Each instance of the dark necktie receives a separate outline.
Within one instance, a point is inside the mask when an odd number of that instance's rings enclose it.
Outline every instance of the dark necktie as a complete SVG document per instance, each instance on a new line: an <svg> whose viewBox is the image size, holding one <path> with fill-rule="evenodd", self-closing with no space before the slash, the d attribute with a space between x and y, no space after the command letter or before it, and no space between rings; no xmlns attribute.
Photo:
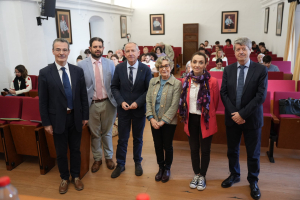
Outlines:
<svg viewBox="0 0 300 200"><path fill-rule="evenodd" d="M237 91L235 92L237 92L236 95L236 107L239 111L241 108L241 99L243 91L244 83L244 72L245 66L240 66L240 71L238 81Z"/></svg>
<svg viewBox="0 0 300 200"><path fill-rule="evenodd" d="M129 79L131 89L132 91L133 85L133 70L132 72L133 67L128 67L130 68Z"/></svg>
<svg viewBox="0 0 300 200"><path fill-rule="evenodd" d="M69 109L73 109L73 102L72 91L69 79L67 74L65 70L67 69L65 67L61 67L61 69L63 72L62 76L63 84L65 92L67 99L67 106Z"/></svg>

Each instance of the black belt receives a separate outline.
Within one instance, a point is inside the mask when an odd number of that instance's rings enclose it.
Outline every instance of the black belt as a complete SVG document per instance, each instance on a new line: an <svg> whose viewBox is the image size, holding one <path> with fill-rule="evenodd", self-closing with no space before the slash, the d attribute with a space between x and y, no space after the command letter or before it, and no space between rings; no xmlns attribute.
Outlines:
<svg viewBox="0 0 300 200"><path fill-rule="evenodd" d="M102 102L108 99L109 98L103 98L105 99L97 100L92 100L92 104L95 103Z"/></svg>

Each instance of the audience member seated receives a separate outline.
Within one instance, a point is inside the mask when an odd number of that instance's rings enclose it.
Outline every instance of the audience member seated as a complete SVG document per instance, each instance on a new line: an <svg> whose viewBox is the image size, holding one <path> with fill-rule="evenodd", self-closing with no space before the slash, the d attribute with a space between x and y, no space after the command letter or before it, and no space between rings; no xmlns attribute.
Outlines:
<svg viewBox="0 0 300 200"><path fill-rule="evenodd" d="M184 78L189 72L190 74L191 69L192 71L191 66L191 61L188 61L186 64L186 71L182 74L181 78Z"/></svg>
<svg viewBox="0 0 300 200"><path fill-rule="evenodd" d="M266 48L265 43L264 42L260 42L259 45L259 51L257 52L261 53L261 49L262 47ZM266 49L267 51L269 50L267 49Z"/></svg>
<svg viewBox="0 0 300 200"><path fill-rule="evenodd" d="M86 58L90 56L91 54L90 50L88 49L87 48L84 52L84 53L86 56Z"/></svg>
<svg viewBox="0 0 300 200"><path fill-rule="evenodd" d="M252 48L253 52L257 52L260 51L258 46L257 45L255 41L252 41Z"/></svg>
<svg viewBox="0 0 300 200"><path fill-rule="evenodd" d="M31 79L28 75L27 69L23 65L19 65L15 67L15 72L16 76L12 82L10 87L9 92L5 92L6 94L6 96L25 96L25 94L23 93L29 92L32 88L32 84Z"/></svg>
<svg viewBox="0 0 300 200"><path fill-rule="evenodd" d="M112 60L115 66L117 66L119 63L119 59L117 54L113 54L110 59Z"/></svg>
<svg viewBox="0 0 300 200"><path fill-rule="evenodd" d="M140 62L144 62L145 60L146 53L145 55L144 53L139 56L139 60Z"/></svg>
<svg viewBox="0 0 300 200"><path fill-rule="evenodd" d="M107 59L111 59L112 54L113 56L113 51L111 50L109 50L107 56L106 57Z"/></svg>
<svg viewBox="0 0 300 200"><path fill-rule="evenodd" d="M263 64L263 58L265 55L261 53L260 54L259 53L257 57L258 63Z"/></svg>
<svg viewBox="0 0 300 200"><path fill-rule="evenodd" d="M118 54L119 60L119 61L123 61L122 62L126 61L125 55L124 57L123 55L123 51L120 49L116 51L117 56Z"/></svg>
<svg viewBox="0 0 300 200"><path fill-rule="evenodd" d="M215 47L215 52L211 53L211 55L216 55L218 50L220 50L220 47L218 46Z"/></svg>
<svg viewBox="0 0 300 200"><path fill-rule="evenodd" d="M278 72L280 71L278 67L278 66L271 64L272 58L271 56L267 55L263 57L263 65L267 67L269 72Z"/></svg>
<svg viewBox="0 0 300 200"><path fill-rule="evenodd" d="M208 62L209 62L210 59L208 55L205 53L206 49L201 47L199 48L199 52L205 54Z"/></svg>
<svg viewBox="0 0 300 200"><path fill-rule="evenodd" d="M162 52L162 48L159 46L155 48L155 53L156 51L157 58L164 56L166 56L166 54Z"/></svg>
<svg viewBox="0 0 300 200"><path fill-rule="evenodd" d="M204 44L206 49L207 48L211 49L211 45L209 45L209 41L207 40L206 39Z"/></svg>
<svg viewBox="0 0 300 200"><path fill-rule="evenodd" d="M233 49L233 46L230 39L228 39L224 42L226 42L226 44L223 48L225 52L226 49Z"/></svg>
<svg viewBox="0 0 300 200"><path fill-rule="evenodd" d="M217 41L214 43L216 44L214 45L219 47L220 46L220 42L218 41Z"/></svg>
<svg viewBox="0 0 300 200"><path fill-rule="evenodd" d="M76 60L77 65L79 61L83 60L82 56L80 55L79 55Z"/></svg>
<svg viewBox="0 0 300 200"><path fill-rule="evenodd" d="M161 52L166 54L166 56L167 56L171 59L169 60L173 60L175 55L172 47L170 46L172 45L165 44L162 42L161 41L160 46L162 49L162 51ZM155 50L156 52L156 47Z"/></svg>
<svg viewBox="0 0 300 200"><path fill-rule="evenodd" d="M156 53L152 52L150 52L150 56L151 54L150 58L152 61L156 61L157 60L157 56Z"/></svg>
<svg viewBox="0 0 300 200"><path fill-rule="evenodd" d="M269 52L264 46L260 48L260 52L265 55L267 55Z"/></svg>
<svg viewBox="0 0 300 200"><path fill-rule="evenodd" d="M209 56L211 55L209 51L206 49L205 50L205 54ZM200 47L205 48L205 47L204 43L201 43L199 49Z"/></svg>
<svg viewBox="0 0 300 200"><path fill-rule="evenodd" d="M151 53L147 53L145 56L145 62L141 62L144 63L146 65L150 67L152 73L157 72L155 65L155 61L154 63L151 59Z"/></svg>
<svg viewBox="0 0 300 200"><path fill-rule="evenodd" d="M216 56L211 60L213 61L215 61L219 58L223 60L221 61L226 61L226 66L228 66L228 60L226 56L225 58L223 52L220 48L220 50L218 50Z"/></svg>
<svg viewBox="0 0 300 200"><path fill-rule="evenodd" d="M143 50L143 54L145 54L149 53L149 49L146 47L144 47Z"/></svg>
<svg viewBox="0 0 300 200"><path fill-rule="evenodd" d="M216 61L216 67L215 67L209 70L212 71L224 71L224 67L221 65L223 64L222 61L223 63L222 59L218 58Z"/></svg>

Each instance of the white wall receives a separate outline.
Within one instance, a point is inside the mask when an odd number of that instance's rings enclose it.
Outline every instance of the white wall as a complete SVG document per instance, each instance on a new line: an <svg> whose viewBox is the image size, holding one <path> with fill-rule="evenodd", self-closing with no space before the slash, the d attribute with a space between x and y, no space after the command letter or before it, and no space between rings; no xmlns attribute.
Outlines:
<svg viewBox="0 0 300 200"><path fill-rule="evenodd" d="M136 42L140 45L154 45L158 42L162 42L178 47L183 47L183 24L188 23L199 23L199 43L207 40L213 45L215 41L219 40L221 44L225 44L225 40L228 38L232 40L240 36L247 36L252 40L260 42L262 38L263 28L261 25L263 22L263 14L261 11L261 7L260 0L225 0L161 0L153 0L148 3L140 0L132 0L132 6L135 10L132 19L132 25L131 29L132 41ZM238 34L221 34L221 19L222 11L239 11ZM165 14L165 35L150 35L150 29L149 14Z"/></svg>
<svg viewBox="0 0 300 200"><path fill-rule="evenodd" d="M272 53L276 53L278 57L283 57L284 55L285 47L287 32L288 21L289 9L290 4L285 1L284 2L283 21L282 28L282 32L281 36L276 36L276 30L277 10L277 4L284 1L279 1L281 2L277 2L274 4L270 5L269 22L268 32L267 34L263 32L263 28L264 24L260 25L262 26L262 32L261 30L262 37L262 41L264 41L268 50L272 51ZM261 19L263 22L264 18L265 8L262 8L263 17Z"/></svg>

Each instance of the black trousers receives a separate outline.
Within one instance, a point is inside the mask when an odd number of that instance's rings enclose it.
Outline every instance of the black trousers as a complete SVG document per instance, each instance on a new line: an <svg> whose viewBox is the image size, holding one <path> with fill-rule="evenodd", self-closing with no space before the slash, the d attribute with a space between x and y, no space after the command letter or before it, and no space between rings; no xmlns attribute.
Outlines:
<svg viewBox="0 0 300 200"><path fill-rule="evenodd" d="M70 172L73 178L79 177L80 172L81 160L81 154L80 149L81 139L82 133L77 131L74 122L74 116L73 111L72 113L67 115L66 125L65 127L65 131L61 134L54 133L53 135L54 141L57 157L57 162L60 174L61 179L68 180L69 180L70 174ZM70 153L70 170L69 172L68 163L67 153L68 151L68 147L69 145Z"/></svg>
<svg viewBox="0 0 300 200"><path fill-rule="evenodd" d="M151 126L152 133L154 144L156 154L157 158L157 162L159 166L159 168L164 169L170 170L173 159L173 139L176 128L176 125L170 124L165 124L159 129L155 129Z"/></svg>
<svg viewBox="0 0 300 200"><path fill-rule="evenodd" d="M191 151L191 157L193 170L195 174L199 174L205 177L206 175L210 160L211 144L212 140L212 136L205 138L202 137L202 134L200 121L201 115L193 114L189 113L189 120L188 125L190 136L188 137ZM201 166L200 163L200 147L201 149Z"/></svg>
<svg viewBox="0 0 300 200"><path fill-rule="evenodd" d="M240 175L239 154L240 144L242 132L244 135L244 137L247 154L247 158L248 174L247 179L249 183L253 183L258 182L258 177L260 170L260 158L261 136L261 128L257 129L244 129L242 125L237 125L237 124L230 127L226 127L227 141L228 150L227 154L229 161L229 169L231 174L236 175Z"/></svg>

